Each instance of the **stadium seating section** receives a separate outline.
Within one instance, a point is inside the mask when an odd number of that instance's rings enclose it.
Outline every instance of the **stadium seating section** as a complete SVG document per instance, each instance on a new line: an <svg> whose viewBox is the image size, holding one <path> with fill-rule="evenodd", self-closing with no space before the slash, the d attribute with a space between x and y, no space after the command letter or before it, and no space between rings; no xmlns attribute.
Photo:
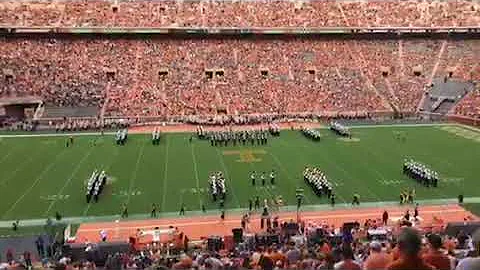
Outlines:
<svg viewBox="0 0 480 270"><path fill-rule="evenodd" d="M437 62L436 76L445 76L454 68L453 77L461 80L480 79L480 41L398 40L383 41L353 40L318 40L295 38L270 40L234 39L213 40L188 39L20 39L0 38L0 63L3 69L1 96L15 96L34 95L43 97L47 104L62 107L80 107L101 106L108 96L106 116L130 115L135 116L206 114L215 113L217 108L227 108L229 113L257 113L321 111L363 111L390 110L389 103L405 111L415 110ZM471 114L466 111L459 109L459 113ZM439 58L443 46L444 51Z"/></svg>
<svg viewBox="0 0 480 270"><path fill-rule="evenodd" d="M464 0L456 1L333 1L279 1L273 5L268 1L132 1L87 1L72 1L49 2L2 1L0 5L0 25L35 26L60 26L71 27L94 26L103 27L110 26L133 27L168 27L172 26L183 27L323 27L356 26L362 27L387 26L479 26L480 8L479 3Z"/></svg>
<svg viewBox="0 0 480 270"><path fill-rule="evenodd" d="M455 113L459 115L464 115L473 118L480 118L480 93L479 91L475 91L470 93L458 104L456 108Z"/></svg>
<svg viewBox="0 0 480 270"><path fill-rule="evenodd" d="M381 40L332 40L301 38L253 39L165 39L116 39L18 38L0 38L0 59L1 71L0 97L41 96L49 107L96 107L107 116L203 115L226 111L231 114L334 111L341 112L391 111L415 111L426 87L434 76L442 77L452 72L452 78L464 80L480 80L480 47L478 39L470 41L413 39ZM463 1L338 2L330 1L299 2L281 1L274 5L260 1L216 1L212 2L196 1L136 1L132 2L88 1L31 2L1 1L0 6L0 26L51 27L109 27L113 26L148 27L341 27L349 26L370 27L415 26L480 26L480 6L477 2ZM478 116L478 112L472 111L476 106L479 94L472 94L454 111L465 116Z"/></svg>

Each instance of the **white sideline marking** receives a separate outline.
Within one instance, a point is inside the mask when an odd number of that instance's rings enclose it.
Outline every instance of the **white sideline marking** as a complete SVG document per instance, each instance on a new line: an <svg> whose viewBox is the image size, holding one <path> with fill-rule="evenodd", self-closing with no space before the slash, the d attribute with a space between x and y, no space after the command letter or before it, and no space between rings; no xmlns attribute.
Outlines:
<svg viewBox="0 0 480 270"><path fill-rule="evenodd" d="M63 218L64 221L75 224L84 223L95 223L108 222L119 218L119 215L106 215L86 216L85 214L82 216L72 216ZM328 204L305 205L303 211L312 212L320 212L326 210L345 210L352 209L351 203L344 203L342 204L337 204L335 208L333 208ZM415 202L425 206L435 206L444 205L448 206L457 204L459 198L446 198L442 199L432 199L418 200ZM384 201L380 202L365 202L354 209L364 211L373 208L395 207L399 206L398 201ZM45 223L45 219L23 219L19 222L24 226L43 226ZM286 214L296 212L296 205L286 205L281 208L281 212ZM10 228L12 223L17 220L0 220L0 228ZM131 220L145 220L149 218L149 214L133 214ZM178 217L178 212L163 212L160 220L167 218ZM464 203L480 203L480 197L464 197ZM246 208L232 208L227 210L231 213L242 213L248 209ZM205 215L199 211L187 211L193 213L192 217L204 217ZM218 211L216 210L208 210L209 215L216 215Z"/></svg>
<svg viewBox="0 0 480 270"><path fill-rule="evenodd" d="M162 199L162 203L160 207L160 212L163 212L165 207L167 190L167 179L168 167L168 163L169 157L168 159L169 151L169 143L168 136L165 136L166 143L165 156L164 176L163 183Z"/></svg>
<svg viewBox="0 0 480 270"><path fill-rule="evenodd" d="M9 152L5 155L4 156L1 160L0 158L0 164L2 164L10 155L11 157L11 154L15 151L13 151L15 147L12 147Z"/></svg>
<svg viewBox="0 0 480 270"><path fill-rule="evenodd" d="M90 136L101 135L101 132L83 132L75 133L69 132L71 133L54 133L32 134L6 134L0 135L0 138L19 138L40 137L52 137L75 136ZM421 123L417 124L385 124L363 125L349 125L348 128L362 128L399 127L417 127L440 126L466 126L461 124L455 123ZM104 132L104 135L115 135L115 132ZM141 133L134 133L131 135L142 134L150 134L146 131ZM318 129L327 129L330 127L323 126ZM476 129L476 128L468 126L469 128ZM183 133L190 133L188 132L180 132Z"/></svg>
<svg viewBox="0 0 480 270"><path fill-rule="evenodd" d="M77 173L85 161L92 153L94 149L94 147L91 147L91 149L87 151L87 152L82 159L78 163L75 168L72 172L70 176L65 182L61 189L58 191L57 196L61 195L62 193L65 189L71 182L73 179L73 178ZM55 204L56 202L56 200L52 200L54 201L51 201L49 206L45 212L44 211L44 216L47 216L50 211Z"/></svg>
<svg viewBox="0 0 480 270"><path fill-rule="evenodd" d="M196 144L191 143L191 153L193 162L194 174L195 172L196 188L199 189L200 189L199 174L198 175L197 164L196 159L194 151L194 145ZM201 197L199 192L198 195L200 209L199 207L200 210L202 206L202 202Z"/></svg>
<svg viewBox="0 0 480 270"><path fill-rule="evenodd" d="M104 167L102 165L102 170L108 172L109 169L112 165L114 161L118 155L119 153L119 148L117 147L115 147L114 153L113 157L110 158L110 162L108 166ZM89 210L92 204L93 203L88 203L86 207L85 207L83 212L82 213L82 217L85 217ZM114 156L115 158L113 158Z"/></svg>
<svg viewBox="0 0 480 270"><path fill-rule="evenodd" d="M14 173L1 181L0 182L0 186L2 186L9 181L14 178L21 169L23 169L24 166L28 164L32 161L38 156L35 155L30 155L28 159L23 162L17 167L15 169L13 172ZM41 151L38 151L38 153L41 153Z"/></svg>
<svg viewBox="0 0 480 270"><path fill-rule="evenodd" d="M230 175L225 163L223 156L220 152L216 146L215 149L216 151L218 158L219 156L220 164L224 170L224 172L226 177L226 181L228 181L230 186L232 187L234 186L230 183L233 183L233 180ZM233 198L239 209L241 206L241 205L236 194L235 189L231 188L233 196Z"/></svg>
<svg viewBox="0 0 480 270"><path fill-rule="evenodd" d="M128 205L130 201L130 197L136 180L137 174L139 168L140 162L144 154L144 150L146 143L147 142L144 142L141 147L140 153L138 155L134 170L129 182L129 190L126 204Z"/></svg>
<svg viewBox="0 0 480 270"><path fill-rule="evenodd" d="M47 172L51 170L52 168L56 163L60 156L62 156L65 152L66 154L66 147L65 149L56 155L55 160L48 165L40 174L30 187L26 190L2 216L3 220L11 211L13 211L17 204L22 201L25 196L37 185Z"/></svg>

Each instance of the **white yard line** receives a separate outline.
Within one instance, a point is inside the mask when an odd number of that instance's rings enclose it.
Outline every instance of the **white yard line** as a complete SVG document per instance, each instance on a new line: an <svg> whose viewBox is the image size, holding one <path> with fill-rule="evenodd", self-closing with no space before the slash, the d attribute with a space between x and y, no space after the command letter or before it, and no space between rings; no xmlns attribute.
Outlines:
<svg viewBox="0 0 480 270"><path fill-rule="evenodd" d="M87 217L86 216L91 206L91 203L88 203L88 204L85 208L82 214L83 217Z"/></svg>
<svg viewBox="0 0 480 270"><path fill-rule="evenodd" d="M350 180L351 181L355 181L355 179L358 179L354 177L347 171L341 166L337 165L336 162L331 162L337 169L342 171ZM369 193L375 197L377 201L381 201L381 198L373 192L371 190L368 186L369 185L363 185L366 189L368 193ZM352 196L356 193L355 190L352 194Z"/></svg>
<svg viewBox="0 0 480 270"><path fill-rule="evenodd" d="M61 188L56 195L57 195L57 197L62 194L66 187L70 184L73 179L73 178L77 173L85 161L91 154L95 148L93 147L91 147L91 149L87 151L87 152L81 160L79 161L69 177ZM50 211L55 204L56 202L56 200L52 200L54 201L51 201L49 206L45 212L44 211L44 216L47 217Z"/></svg>
<svg viewBox="0 0 480 270"><path fill-rule="evenodd" d="M31 154L28 159L27 159L17 167L15 169L13 172L13 174L9 176L5 179L0 182L0 187L4 185L6 183L11 179L15 177L20 170L26 165L30 163L35 157L38 157L35 155ZM37 151L35 152L40 153L42 152L37 150Z"/></svg>
<svg viewBox="0 0 480 270"><path fill-rule="evenodd" d="M383 180L390 180L392 179L388 179L381 173L376 169L377 166L369 166L369 164L366 164L365 166L368 170L373 172ZM368 153L373 156L380 156L384 157L384 155L380 154L369 149L369 147L361 145L361 146L364 150L365 148L367 152ZM386 159L383 158L380 158L376 161L378 162ZM367 163L366 160L363 160L364 163ZM379 180L376 181L380 183L378 184L381 184ZM378 163L376 164L378 165Z"/></svg>
<svg viewBox="0 0 480 270"><path fill-rule="evenodd" d="M145 140L142 144L140 151L138 155L134 170L130 178L129 185L128 194L126 204L128 205L130 201L132 190L133 190L137 175L140 163L141 160L144 154L144 150L146 143L147 145L147 140Z"/></svg>
<svg viewBox="0 0 480 270"><path fill-rule="evenodd" d="M118 217L118 215L105 215L103 216L78 216L64 217L63 220L72 224L87 223L110 222ZM398 201L384 201L380 202L363 202L359 207L355 207L356 210L363 211L370 209L375 209L381 207L401 207L398 203ZM438 199L416 200L421 206L450 205L457 204L459 198L448 198L446 199ZM320 214L325 210L329 211L333 209L327 204L319 204L315 205L306 205L307 211L310 212L317 212ZM20 220L20 224L24 226L43 226L45 223L45 218L39 219L28 219ZM350 203L345 203L341 204L337 204L334 211L339 211L353 209ZM280 208L282 213L296 212L296 205L290 204ZM16 220L0 220L0 228L10 228L12 223ZM480 203L480 197L464 197L464 203ZM143 214L132 214L132 219L137 220L144 220L149 218L149 215ZM168 212L161 216L167 218L173 217L178 218L178 212ZM209 216L199 211L190 211L195 214L199 217ZM241 208L235 209L235 208L230 211L241 213L249 208ZM209 214L216 214L216 211L208 211ZM378 212L373 213L378 216Z"/></svg>
<svg viewBox="0 0 480 270"><path fill-rule="evenodd" d="M22 201L25 196L37 185L45 174L53 168L59 158L65 153L66 153L66 148L61 151L61 152L57 154L55 160L48 165L40 174L30 187L21 195L7 211L3 214L2 219L3 219L10 213L14 210L18 203Z"/></svg>
<svg viewBox="0 0 480 270"><path fill-rule="evenodd" d="M168 179L167 177L168 173L169 147L169 139L168 141L169 135L165 136L166 143L165 156L164 176L163 182L162 199L162 203L160 208L160 212L164 212L165 208L166 199L167 189L167 183Z"/></svg>
<svg viewBox="0 0 480 270"><path fill-rule="evenodd" d="M329 158L324 158L324 156L323 155L319 155L324 161L326 163L333 164L334 167L348 177L350 181L352 180L351 175L347 173L346 172L342 167L337 165L336 162L332 162ZM336 197L337 195L343 202L348 203L348 202L338 191L337 193L335 189L333 190ZM347 186L349 185L344 185L345 187L352 195L353 196L354 191ZM332 181L336 181L340 180L344 183L343 179L332 179ZM353 179L355 179L354 177Z"/></svg>
<svg viewBox="0 0 480 270"><path fill-rule="evenodd" d="M230 175L226 166L222 155L218 149L218 148L215 147L215 149L220 160L221 165L223 168L225 172L226 178L230 184L229 187L229 188L232 192L234 199L236 203L239 208L241 207L241 205L236 194L232 184L233 180L230 177Z"/></svg>
<svg viewBox="0 0 480 270"><path fill-rule="evenodd" d="M11 148L8 153L4 156L3 157L0 161L0 164L2 164L7 158L11 156L14 151L15 147L11 147Z"/></svg>
<svg viewBox="0 0 480 270"><path fill-rule="evenodd" d="M264 195L265 197L263 198L271 198L273 197L271 193L269 192L265 186L259 186L259 180L262 181L259 179L257 177L255 187L256 191L260 190ZM259 172L260 171L257 171L255 166L254 163L255 162L248 162L249 165L252 171L255 171L257 174L258 176ZM256 195L257 197L257 194ZM252 199L253 201L253 198Z"/></svg>
<svg viewBox="0 0 480 270"><path fill-rule="evenodd" d="M114 149L115 149L113 157L109 157L110 162L109 162L108 166L101 167L101 170L103 170L107 172L107 174L109 170L112 165L114 160L115 160L119 153L119 147L115 147ZM92 204L93 203L88 203L83 212L82 215L84 217L86 216Z"/></svg>
<svg viewBox="0 0 480 270"><path fill-rule="evenodd" d="M448 198L447 194L444 193L438 190L440 189L436 188L431 188L428 190L433 190L436 194L440 196L440 198ZM429 163L420 161L419 162L425 165L429 168L433 168ZM439 181L440 185L441 183L441 178ZM432 170L436 171L435 169Z"/></svg>
<svg viewBox="0 0 480 270"><path fill-rule="evenodd" d="M291 176L285 168L279 159L273 154L269 152L268 153L272 158L277 165L284 173L288 178L288 182L294 185L293 186L292 192L297 189L296 181ZM304 196L305 201L309 204L311 204L312 203L310 199L306 196Z"/></svg>
<svg viewBox="0 0 480 270"><path fill-rule="evenodd" d="M339 194L341 193L334 192L336 197L337 197L342 201L345 203L347 203L347 201ZM282 140L284 139L279 138L279 142L287 147L289 147L291 146L287 143ZM305 160L301 154L300 156L304 161L305 161ZM308 162L304 162L306 164L308 164ZM304 175L300 176L303 177L303 176Z"/></svg>
<svg viewBox="0 0 480 270"><path fill-rule="evenodd" d="M196 185L197 190L200 190L200 185L199 176L198 172L197 167L196 157L194 151L194 143L190 143L191 145L191 149L192 161L195 175ZM199 201L199 209L203 208L202 207L202 201L200 192L197 192L197 194Z"/></svg>

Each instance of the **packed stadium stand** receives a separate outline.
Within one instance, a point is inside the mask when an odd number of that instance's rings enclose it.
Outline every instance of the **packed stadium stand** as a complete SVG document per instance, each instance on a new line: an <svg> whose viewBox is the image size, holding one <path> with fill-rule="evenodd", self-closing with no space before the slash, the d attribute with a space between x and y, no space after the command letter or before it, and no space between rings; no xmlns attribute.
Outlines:
<svg viewBox="0 0 480 270"><path fill-rule="evenodd" d="M391 110L390 104L402 111L415 111L432 76L447 76L450 71L452 78L460 80L479 80L478 61L480 57L480 48L478 41L397 40L378 41L362 40L326 40L295 38L257 39L153 39L147 40L129 39L1 38L0 42L2 47L1 58L4 82L0 92L1 96L15 96L34 95L43 97L46 104L61 107L102 107L108 98L105 116L137 116L215 114L220 107L233 114L338 111L374 111ZM460 63L456 57L443 57L455 53L462 59Z"/></svg>
<svg viewBox="0 0 480 270"><path fill-rule="evenodd" d="M305 112L332 111L336 112L369 111L416 111L425 90L435 76L447 76L464 80L478 80L480 72L479 62L480 48L478 40L433 39L349 40L342 39L290 38L281 37L269 38L163 39L79 38L42 37L37 39L27 38L1 38L1 63L4 83L0 91L0 96L41 96L47 106L68 107L97 107L97 113L112 116L204 115L225 111L230 114ZM384 27L479 26L480 8L477 2L464 1L338 2L297 2L281 1L275 4L254 1L238 2L171 1L149 2L145 1L123 2L98 1L20 2L2 1L0 5L0 25L4 27L216 27Z"/></svg>
<svg viewBox="0 0 480 270"><path fill-rule="evenodd" d="M2 1L0 8L0 25L6 26L10 25L30 27L34 26L83 27L87 26L106 27L116 26L125 27L163 27L167 26L184 27L340 27L344 26L375 27L384 26L389 27L412 26L424 27L437 26L478 26L480 9L478 2L474 1L319 1L275 1L273 5L271 1L170 1L35 1L31 2L21 1Z"/></svg>
<svg viewBox="0 0 480 270"><path fill-rule="evenodd" d="M478 90L470 92L460 103L459 103L455 109L455 113L458 114L463 115L474 118L479 118L480 116L480 92Z"/></svg>
<svg viewBox="0 0 480 270"><path fill-rule="evenodd" d="M33 97L42 99L35 113L47 119L87 117L95 121L69 120L57 125L57 130L81 130L101 126L100 118L212 115L285 114L330 112L364 116L369 113L414 113L419 110L480 119L480 41L478 35L480 24L480 2L463 0L455 1L418 0L396 1L245 1L16 1L0 1L0 101ZM300 219L268 220L274 223L265 229L251 230L244 228L245 236L234 240L232 236L191 243L188 235L172 227L167 230L170 240L136 248L133 237L120 247L104 243L96 244L89 241L67 250L55 251L56 241L36 245L38 256L26 252L20 255L7 251L0 268L27 267L35 261L45 269L95 269L95 265L111 269L143 269L149 267L184 269L237 269L244 268L267 269L339 269L348 264L351 269L435 269L480 269L480 236L467 228L477 218L466 214L458 232L448 234L444 226L426 228L418 218L402 212L397 219L368 218L338 227L326 222L308 223ZM463 38L445 33L432 38L428 35L437 27L461 28L470 34ZM410 35L388 34L377 39L373 33L377 29L389 30L408 27ZM349 35L306 35L312 29L335 33L343 28L348 29ZM218 35L219 30L245 31L246 35ZM237 222L248 227L251 218L247 215ZM356 37L359 30L373 31L371 35ZM272 35L253 35L254 29L260 29ZM188 30L204 31L203 35L189 35ZM443 268L434 257L449 265ZM411 229L412 224L421 231L421 235ZM306 32L298 36L289 31ZM115 30L116 34L98 34ZM432 224L442 218L434 216ZM117 128L116 122L110 122L111 127ZM406 263L392 262L400 258ZM171 34L177 29L182 35Z"/></svg>

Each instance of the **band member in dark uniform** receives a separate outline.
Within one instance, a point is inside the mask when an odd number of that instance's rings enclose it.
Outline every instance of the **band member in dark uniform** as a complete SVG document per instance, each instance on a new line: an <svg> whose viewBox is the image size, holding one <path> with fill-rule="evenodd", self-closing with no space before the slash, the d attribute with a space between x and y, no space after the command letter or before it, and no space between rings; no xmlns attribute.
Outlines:
<svg viewBox="0 0 480 270"><path fill-rule="evenodd" d="M352 205L356 205L354 204L358 205L360 204L359 200L360 196L358 194L354 194L353 196Z"/></svg>
<svg viewBox="0 0 480 270"><path fill-rule="evenodd" d="M389 216L388 212L385 210L384 211L382 216L382 220L383 224L384 225L386 226L388 222Z"/></svg>
<svg viewBox="0 0 480 270"><path fill-rule="evenodd" d="M156 217L157 209L156 205L153 203L152 206L151 213L151 217L154 218Z"/></svg>
<svg viewBox="0 0 480 270"><path fill-rule="evenodd" d="M122 212L121 217L124 218L128 218L128 209L126 204L123 204L122 208Z"/></svg>
<svg viewBox="0 0 480 270"><path fill-rule="evenodd" d="M275 185L275 173L273 169L270 174L271 185Z"/></svg>
<svg viewBox="0 0 480 270"><path fill-rule="evenodd" d="M260 200L258 196L255 197L255 201L254 204L255 210L260 208Z"/></svg>
<svg viewBox="0 0 480 270"><path fill-rule="evenodd" d="M404 216L404 219L407 221L411 220L410 219L410 214L409 210L407 210Z"/></svg>
<svg viewBox="0 0 480 270"><path fill-rule="evenodd" d="M419 215L418 206L418 202L415 206L414 211L414 219L417 220Z"/></svg>
<svg viewBox="0 0 480 270"><path fill-rule="evenodd" d="M182 202L181 208L179 214L180 215L185 215L185 206Z"/></svg>

